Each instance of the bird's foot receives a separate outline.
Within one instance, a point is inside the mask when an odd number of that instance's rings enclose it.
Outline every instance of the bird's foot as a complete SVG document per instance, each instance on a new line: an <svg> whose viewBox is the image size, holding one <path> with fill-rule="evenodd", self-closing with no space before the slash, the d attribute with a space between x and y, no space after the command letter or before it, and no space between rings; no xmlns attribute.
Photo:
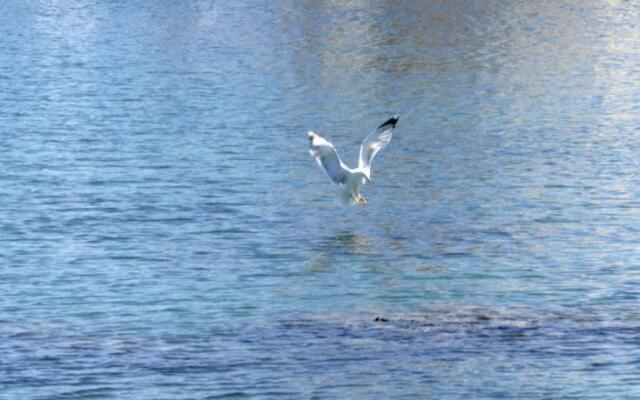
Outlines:
<svg viewBox="0 0 640 400"><path fill-rule="evenodd" d="M354 203L359 204L367 204L365 197L358 193L352 193L348 195Z"/></svg>

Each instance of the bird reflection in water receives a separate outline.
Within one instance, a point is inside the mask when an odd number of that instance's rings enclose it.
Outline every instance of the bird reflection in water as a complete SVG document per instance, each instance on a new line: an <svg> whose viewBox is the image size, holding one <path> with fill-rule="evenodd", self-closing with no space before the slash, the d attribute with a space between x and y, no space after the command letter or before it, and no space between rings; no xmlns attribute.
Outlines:
<svg viewBox="0 0 640 400"><path fill-rule="evenodd" d="M343 232L327 240L325 247L335 250L341 253L366 254L370 253L374 247L372 238L367 236L360 235L352 232Z"/></svg>
<svg viewBox="0 0 640 400"><path fill-rule="evenodd" d="M310 271L330 271L335 264L334 259L345 256L362 256L372 254L374 247L373 238L352 232L341 232L336 235L325 238L317 247L312 249L312 254L310 262L306 265L306 269Z"/></svg>

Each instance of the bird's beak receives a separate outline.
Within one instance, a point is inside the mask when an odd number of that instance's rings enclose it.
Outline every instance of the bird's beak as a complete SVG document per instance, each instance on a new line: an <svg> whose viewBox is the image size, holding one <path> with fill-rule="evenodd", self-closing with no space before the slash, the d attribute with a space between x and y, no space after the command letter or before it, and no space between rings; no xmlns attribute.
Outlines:
<svg viewBox="0 0 640 400"><path fill-rule="evenodd" d="M312 141L313 141L314 137L315 137L315 133L311 131L309 131L308 134L309 140Z"/></svg>

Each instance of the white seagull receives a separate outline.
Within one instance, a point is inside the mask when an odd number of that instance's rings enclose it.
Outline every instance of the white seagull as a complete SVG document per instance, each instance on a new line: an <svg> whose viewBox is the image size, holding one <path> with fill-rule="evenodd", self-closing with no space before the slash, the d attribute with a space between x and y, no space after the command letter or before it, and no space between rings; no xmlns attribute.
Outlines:
<svg viewBox="0 0 640 400"><path fill-rule="evenodd" d="M358 191L360 186L371 182L371 163L376 154L390 142L395 127L399 119L397 115L382 124L365 138L361 145L359 153L358 167L353 169L346 166L340 158L334 146L324 138L312 131L308 132L310 143L310 153L324 170L331 181L336 184L340 185L343 189L340 195L342 202L346 204L351 200L358 204L366 204L366 200Z"/></svg>

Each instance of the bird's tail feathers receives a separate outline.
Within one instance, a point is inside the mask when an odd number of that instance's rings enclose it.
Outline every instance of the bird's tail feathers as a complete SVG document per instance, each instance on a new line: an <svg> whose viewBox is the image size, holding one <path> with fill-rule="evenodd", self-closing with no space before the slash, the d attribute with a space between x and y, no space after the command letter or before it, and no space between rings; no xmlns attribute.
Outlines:
<svg viewBox="0 0 640 400"><path fill-rule="evenodd" d="M341 190L338 195L338 199L341 205L343 206L347 206L351 204L352 204L353 200L352 196L350 192L346 190Z"/></svg>

